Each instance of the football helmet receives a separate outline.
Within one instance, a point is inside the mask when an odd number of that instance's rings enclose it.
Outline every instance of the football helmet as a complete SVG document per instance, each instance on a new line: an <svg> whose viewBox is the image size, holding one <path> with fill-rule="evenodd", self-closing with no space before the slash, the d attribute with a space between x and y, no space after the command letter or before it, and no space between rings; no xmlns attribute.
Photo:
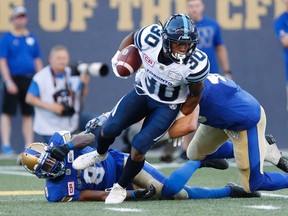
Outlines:
<svg viewBox="0 0 288 216"><path fill-rule="evenodd" d="M64 174L65 170L65 167L64 162L58 161L50 156L50 153L45 151L47 144L43 143L36 142L29 145L25 148L24 152L21 153L21 160L22 164L27 171L35 175L39 178L52 179L56 178Z"/></svg>
<svg viewBox="0 0 288 216"><path fill-rule="evenodd" d="M166 55L173 61L179 63L186 62L193 53L195 51L198 40L198 31L196 26L194 22L187 15L183 14L174 14L168 18L163 27L162 33L163 45L163 50ZM190 44L190 46L186 54L174 54L171 48L171 43L174 43L183 43Z"/></svg>

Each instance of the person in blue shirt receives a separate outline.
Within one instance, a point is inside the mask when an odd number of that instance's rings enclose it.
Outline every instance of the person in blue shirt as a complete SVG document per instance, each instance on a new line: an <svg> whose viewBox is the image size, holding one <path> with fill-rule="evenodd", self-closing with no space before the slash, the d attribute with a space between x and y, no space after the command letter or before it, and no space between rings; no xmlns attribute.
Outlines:
<svg viewBox="0 0 288 216"><path fill-rule="evenodd" d="M128 155L121 152L119 150L109 149L106 160L88 167L80 171L75 170L72 166L73 160L82 154L95 150L89 146L95 139L93 133L82 133L75 135L72 139L69 131L60 131L53 134L48 146L43 143L33 143L28 146L21 155L22 165L30 172L40 178L46 179L45 196L49 202L82 201L104 201L114 183L118 181L123 171ZM234 184L230 184L222 188L204 188L185 186L186 183L197 169L201 167L212 167L220 169L224 169L228 167L224 162L218 161L190 161L181 167L172 172L169 178L165 176L146 161L140 173L134 178L132 183L127 188L127 193L126 200L161 199L165 198L184 199L205 199L210 198L239 197L260 197L261 193L257 192L251 194L246 192L240 187Z"/></svg>
<svg viewBox="0 0 288 216"><path fill-rule="evenodd" d="M219 149L229 138L233 144L235 161L240 173L242 186L247 192L261 190L276 190L288 188L288 174L277 172L263 172L263 165L267 149L267 142L265 138L266 122L266 115L264 109L254 97L235 83L234 81L217 74L210 74L204 82L204 90L198 108L191 114L176 120L169 131L169 136L174 137L183 136L196 130L195 134L188 147L187 152L187 157L191 160L202 160ZM287 167L288 163L282 157L282 165ZM200 124L197 130L197 119ZM267 152L270 154L274 152Z"/></svg>
<svg viewBox="0 0 288 216"><path fill-rule="evenodd" d="M286 0L282 0L285 6L286 10L279 16L274 20L274 30L277 38L281 45L283 49L284 56L285 62L286 80L286 93L287 97L286 102L287 103L286 108L288 112L288 24L287 26L288 20L288 1Z"/></svg>
<svg viewBox="0 0 288 216"><path fill-rule="evenodd" d="M187 6L188 14L195 23L198 29L199 33L199 38L197 46L199 49L206 53L209 59L210 63L210 73L222 73L218 66L219 61L222 71L222 72L225 77L232 78L232 75L229 62L228 52L222 38L221 29L218 23L212 19L207 17L203 16L204 8L205 8L204 4L202 0L187 0Z"/></svg>
<svg viewBox="0 0 288 216"><path fill-rule="evenodd" d="M13 24L13 28L10 32L4 32L0 40L0 68L4 82L3 99L1 115L1 125L2 153L7 154L12 154L14 152L11 146L11 119L16 113L18 104L21 104L22 122L22 131L25 143L26 146L33 141L33 132L32 128L33 114L33 107L27 104L25 100L26 93L33 76L35 72L39 71L43 66L41 58L41 54L38 42L36 36L27 29L27 23L28 21L26 8L22 6L16 6L12 12L11 23Z"/></svg>

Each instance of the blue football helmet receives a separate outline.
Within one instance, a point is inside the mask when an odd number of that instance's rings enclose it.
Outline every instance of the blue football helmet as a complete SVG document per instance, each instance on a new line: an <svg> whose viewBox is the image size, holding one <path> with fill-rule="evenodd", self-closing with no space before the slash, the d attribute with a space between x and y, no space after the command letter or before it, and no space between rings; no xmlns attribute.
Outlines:
<svg viewBox="0 0 288 216"><path fill-rule="evenodd" d="M37 142L31 144L26 147L23 153L21 153L21 162L25 169L39 178L49 179L53 179L58 177L64 174L65 172L65 167L64 162L58 161L50 156L50 153L46 152L45 150L47 146L45 143L41 143Z"/></svg>
<svg viewBox="0 0 288 216"><path fill-rule="evenodd" d="M195 51L198 40L198 31L196 26L194 22L187 15L183 14L174 14L168 18L163 27L162 35L163 41L163 50L166 55L173 61L178 63L185 62L186 62L193 53ZM172 42L177 43L181 43L190 44L190 46L186 54L187 55L176 55L172 52L171 45Z"/></svg>

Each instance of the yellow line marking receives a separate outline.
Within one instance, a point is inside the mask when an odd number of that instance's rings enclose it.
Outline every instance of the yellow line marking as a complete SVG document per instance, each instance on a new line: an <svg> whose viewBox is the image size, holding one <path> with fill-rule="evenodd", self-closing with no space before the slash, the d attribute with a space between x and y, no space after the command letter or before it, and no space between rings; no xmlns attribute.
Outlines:
<svg viewBox="0 0 288 216"><path fill-rule="evenodd" d="M0 196L10 196L25 195L44 195L44 191L0 191Z"/></svg>

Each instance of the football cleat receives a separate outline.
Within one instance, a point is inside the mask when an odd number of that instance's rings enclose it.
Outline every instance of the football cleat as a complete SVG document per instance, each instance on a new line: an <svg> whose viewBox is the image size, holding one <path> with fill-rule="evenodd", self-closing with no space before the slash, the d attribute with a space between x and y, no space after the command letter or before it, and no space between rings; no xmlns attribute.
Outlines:
<svg viewBox="0 0 288 216"><path fill-rule="evenodd" d="M286 158L282 157L281 157L277 165L275 166L277 167L283 171L287 173L288 173L288 160Z"/></svg>
<svg viewBox="0 0 288 216"><path fill-rule="evenodd" d="M277 167L283 171L287 173L288 173L288 160L284 157L282 155L280 151L277 146L275 138L272 135L268 134L270 135L265 135L265 137L267 142L266 149L267 147L265 158L266 161L270 162Z"/></svg>
<svg viewBox="0 0 288 216"><path fill-rule="evenodd" d="M201 163L200 168L204 167L217 169L224 170L228 168L229 166L229 164L227 160L225 159L211 159L207 160L202 160Z"/></svg>
<svg viewBox="0 0 288 216"><path fill-rule="evenodd" d="M117 183L114 183L113 186L110 191L108 196L107 196L105 200L105 204L118 204L122 203L125 199L127 194L126 189L122 187Z"/></svg>
<svg viewBox="0 0 288 216"><path fill-rule="evenodd" d="M226 187L230 187L231 188L231 192L230 197L235 198L257 198L261 197L261 193L259 192L258 191L249 193L245 191L242 187L232 182L229 182L226 186Z"/></svg>
<svg viewBox="0 0 288 216"><path fill-rule="evenodd" d="M76 158L73 162L72 167L77 170L82 170L88 167L105 160L107 157L108 153L106 152L105 154L101 155L96 150L82 155Z"/></svg>

